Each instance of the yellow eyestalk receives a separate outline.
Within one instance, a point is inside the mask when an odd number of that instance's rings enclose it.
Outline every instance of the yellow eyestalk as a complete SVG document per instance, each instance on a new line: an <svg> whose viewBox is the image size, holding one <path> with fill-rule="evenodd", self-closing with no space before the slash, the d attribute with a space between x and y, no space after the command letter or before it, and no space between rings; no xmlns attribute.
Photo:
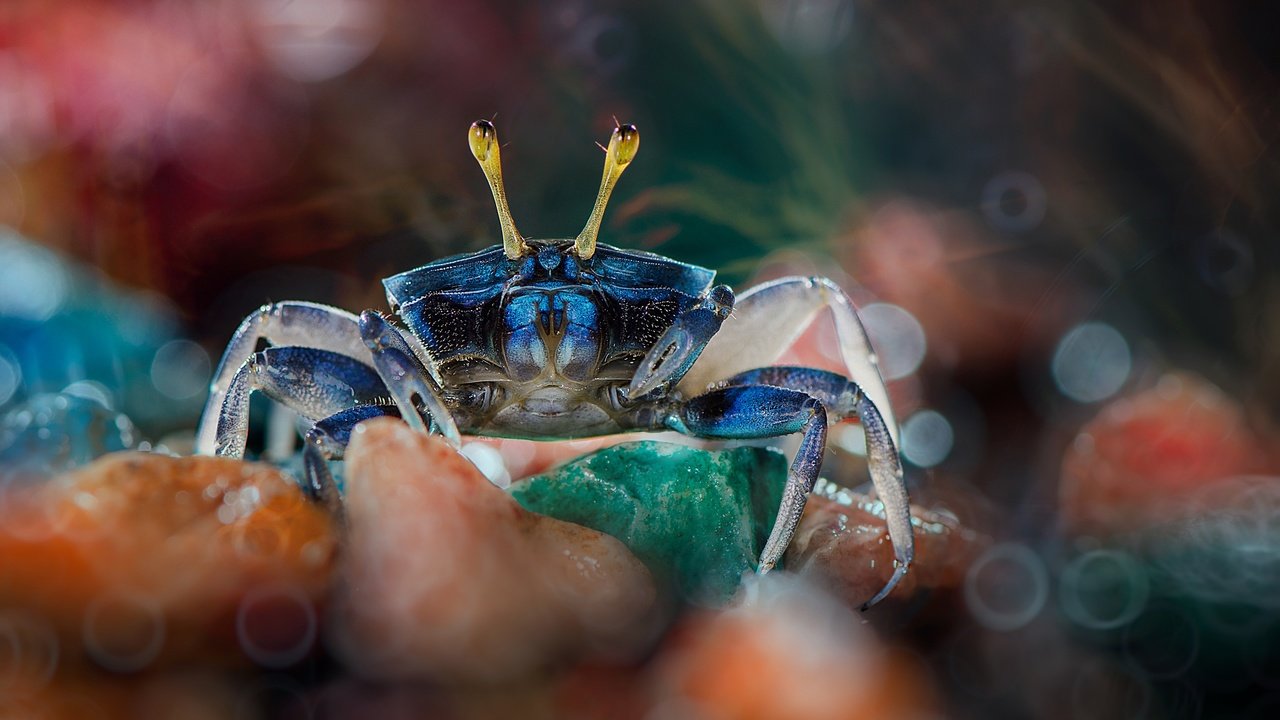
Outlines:
<svg viewBox="0 0 1280 720"><path fill-rule="evenodd" d="M626 124L614 129L607 149L602 180L595 204L585 226L575 241L575 252L581 259L588 259L594 255L599 231L605 209L614 186L625 169L634 158L639 146L639 133L634 125Z"/></svg>
<svg viewBox="0 0 1280 720"><path fill-rule="evenodd" d="M528 252L529 248L515 226L507 200L502 175L499 145L495 126L488 120L478 120L471 125L468 137L470 148L485 174L493 196L500 222L505 255L511 259L517 259Z"/></svg>

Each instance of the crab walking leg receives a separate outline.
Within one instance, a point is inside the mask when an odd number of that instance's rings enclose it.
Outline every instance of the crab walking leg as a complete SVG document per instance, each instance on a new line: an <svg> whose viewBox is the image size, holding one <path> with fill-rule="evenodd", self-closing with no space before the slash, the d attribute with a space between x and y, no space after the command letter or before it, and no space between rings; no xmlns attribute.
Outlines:
<svg viewBox="0 0 1280 720"><path fill-rule="evenodd" d="M216 417L214 453L221 456L241 457L244 453L248 428L249 402L252 392L259 391L313 422L362 402L372 402L387 397L387 389L373 368L343 354L310 348L285 346L268 348L251 356L234 376L225 394L224 402Z"/></svg>
<svg viewBox="0 0 1280 720"><path fill-rule="evenodd" d="M899 455L878 408L855 383L835 373L800 367L767 367L739 374L719 384L723 386L744 386L766 385L802 391L821 401L833 419L855 416L861 420L865 434L869 471L877 493L884 507L886 522L895 555L895 571L883 589L864 605L863 610L881 601L904 577L914 559L914 540L909 501Z"/></svg>
<svg viewBox="0 0 1280 720"><path fill-rule="evenodd" d="M375 311L365 311L359 318L359 328L362 339L372 356L374 365L407 423L415 429L425 433L430 433L433 428L427 425L418 409L418 401L425 409L434 428L455 446L461 445L460 435L452 415L441 399L441 389L400 332Z"/></svg>
<svg viewBox="0 0 1280 720"><path fill-rule="evenodd" d="M245 361L233 378L226 391L224 401L215 418L214 454L221 456L243 457L248 429L249 401L253 392L260 391L313 422L362 402L370 402L387 395L386 387L373 368L345 355L324 350L289 346L268 348Z"/></svg>
<svg viewBox="0 0 1280 720"><path fill-rule="evenodd" d="M781 558L792 538L818 474L825 446L827 430L827 414L821 402L803 391L760 385L744 385L714 390L689 400L666 418L667 427L695 437L727 439L765 438L803 432L802 441L789 470L776 520L760 557L758 571L764 573L772 569Z"/></svg>
<svg viewBox="0 0 1280 720"><path fill-rule="evenodd" d="M314 499L321 501L334 513L341 513L340 495L327 464L328 460L339 460L343 458L353 430L358 423L377 417L400 417L396 407L383 405L363 405L344 410L319 421L307 432L303 452L304 474L304 491Z"/></svg>
<svg viewBox="0 0 1280 720"><path fill-rule="evenodd" d="M852 303L840 287L829 279L818 277L788 277L762 284L749 289L737 298L733 311L677 387L687 396L697 395L719 380L744 371L770 365L795 342L822 309L829 308L835 326L840 352L849 378L861 388L880 411L891 438L895 444L899 441L898 428L889 403L888 393L878 367L876 356Z"/></svg>
<svg viewBox="0 0 1280 720"><path fill-rule="evenodd" d="M354 315L338 308L308 302L281 302L264 306L247 317L236 331L227 347L211 382L210 393L197 431L195 449L197 454L210 455L216 452L217 428L228 389L236 375L254 354L259 343L264 340L274 346L297 346L325 350L355 358L366 358L368 353L361 340L357 319Z"/></svg>

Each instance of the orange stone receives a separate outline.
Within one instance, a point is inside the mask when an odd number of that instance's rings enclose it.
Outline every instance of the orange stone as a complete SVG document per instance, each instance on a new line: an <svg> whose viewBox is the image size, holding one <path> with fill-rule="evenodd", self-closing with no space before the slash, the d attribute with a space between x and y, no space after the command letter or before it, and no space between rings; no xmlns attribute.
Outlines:
<svg viewBox="0 0 1280 720"><path fill-rule="evenodd" d="M598 532L526 511L439 437L417 434L397 420L375 420L358 426L346 455L346 515L349 533L339 573L333 631L336 649L353 671L375 678L426 678L491 681L519 676L571 655L627 655L652 637L655 591L650 573L618 540Z"/></svg>
<svg viewBox="0 0 1280 720"><path fill-rule="evenodd" d="M849 718L899 718L932 716L933 693L922 663L906 653L885 647L848 607L796 579L773 573L750 581L738 607L726 611L698 613L683 626L656 661L654 691L649 717L674 716L723 720L845 720Z"/></svg>
<svg viewBox="0 0 1280 720"><path fill-rule="evenodd" d="M1062 519L1071 533L1111 535L1197 512L1197 508L1215 485L1256 473L1266 473L1269 467L1264 443L1247 423L1240 404L1203 379L1189 374L1169 374L1160 379L1155 387L1112 402L1083 427L1064 455L1059 493Z"/></svg>
<svg viewBox="0 0 1280 720"><path fill-rule="evenodd" d="M0 607L24 610L48 623L62 640L62 661L86 655L108 669L130 673L167 660L241 655L254 648L252 617L256 607L244 605L275 594L292 598L309 620L312 642L318 629L317 611L327 588L335 545L329 515L302 495L294 482L272 467L229 459L125 453L106 457L74 473L19 491L12 490L0 502Z"/></svg>

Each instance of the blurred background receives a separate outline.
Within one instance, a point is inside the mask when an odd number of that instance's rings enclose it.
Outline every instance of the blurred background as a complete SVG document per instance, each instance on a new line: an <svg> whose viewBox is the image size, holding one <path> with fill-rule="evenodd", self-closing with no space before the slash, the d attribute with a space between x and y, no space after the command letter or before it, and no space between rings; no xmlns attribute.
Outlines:
<svg viewBox="0 0 1280 720"><path fill-rule="evenodd" d="M1277 47L1266 3L1153 0L1131 2L799 0L700 2L357 0L7 0L0 9L0 413L0 460L69 468L105 449L188 443L221 349L244 315L270 300L311 299L355 310L386 307L379 278L499 239L489 192L464 139L473 119L496 118L513 214L527 237L573 237L587 216L599 179L602 143L617 120L639 126L644 147L614 195L601 240L712 267L737 288L784 274L825 274L843 285L862 309L894 395L914 502L947 512L993 541L967 572L960 610L922 615L888 631L921 659L949 717L1275 717L1280 710L1280 446L1280 281ZM857 426L834 431L825 474L852 487L864 482ZM88 448L49 439L68 403L91 403ZM816 327L798 353L808 363L834 362L832 333Z"/></svg>

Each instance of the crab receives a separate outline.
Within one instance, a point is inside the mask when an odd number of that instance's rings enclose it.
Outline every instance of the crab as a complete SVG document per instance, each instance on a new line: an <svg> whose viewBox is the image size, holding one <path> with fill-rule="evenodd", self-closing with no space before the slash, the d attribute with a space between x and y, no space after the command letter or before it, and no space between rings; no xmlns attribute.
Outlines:
<svg viewBox="0 0 1280 720"><path fill-rule="evenodd" d="M297 413L308 424L303 451L304 490L339 510L342 502L326 463L341 459L356 424L380 416L399 417L422 433L437 433L456 446L462 434L552 440L641 431L675 431L701 439L746 439L801 434L800 446L791 462L775 523L758 560L757 573L773 570L791 541L821 467L829 424L848 418L860 421L865 432L869 473L883 506L895 557L893 576L863 608L879 603L908 572L914 552L909 503L897 447L898 431L868 337L849 298L833 281L819 277L789 277L757 285L737 296L708 269L647 252L623 249L596 242L613 186L636 155L640 135L633 125L618 125L611 134L599 193L583 230L573 239L532 240L519 234L507 204L496 128L483 119L469 127L469 146L489 182L501 227L502 243L477 252L444 258L383 280L393 317L370 309L358 316L338 308L306 302L277 302L263 306L244 320L232 338L215 373L196 439L196 453L242 458L246 445L251 394L261 392ZM771 366L823 309L829 309L847 376L814 368Z"/></svg>

